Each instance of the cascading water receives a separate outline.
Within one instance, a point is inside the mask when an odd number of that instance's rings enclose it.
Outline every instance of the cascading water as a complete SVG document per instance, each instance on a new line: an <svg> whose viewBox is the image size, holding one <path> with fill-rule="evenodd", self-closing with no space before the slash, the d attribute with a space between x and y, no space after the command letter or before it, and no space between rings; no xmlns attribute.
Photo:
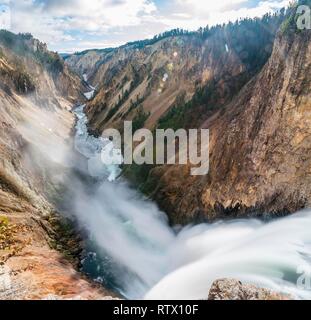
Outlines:
<svg viewBox="0 0 311 320"><path fill-rule="evenodd" d="M166 218L152 202L143 200L137 193L130 189L124 181L113 182L120 173L119 165L105 166L101 160L101 154L110 144L109 140L90 136L87 130L87 119L83 112L84 106L74 109L78 119L76 127L75 148L87 158L89 172L91 176L97 177L100 182L91 191L80 187L76 190L74 199L75 213L83 227L87 229L96 248L96 255L92 254L83 262L93 269L92 275L98 280L102 278L98 269L107 268L111 278L117 279L117 288L127 297L140 297L166 273L166 250L174 239L174 232L168 227Z"/></svg>
<svg viewBox="0 0 311 320"><path fill-rule="evenodd" d="M166 299L206 299L212 282L220 278L229 277L272 289L280 292L289 293L298 298L311 298L311 292L295 285L300 275L297 270L310 264L311 252L311 212L307 210L294 215L267 223L252 219L221 222L187 227L175 232L169 227L165 216L152 202L142 198L138 193L130 189L126 182L121 179L115 180L120 172L118 165L105 166L101 160L101 151L109 145L109 140L93 137L88 134L86 117L81 106L75 110L77 117L75 148L88 159L88 170L91 176L98 177L100 182L92 189L78 187L73 198L75 213L80 223L89 232L93 252L85 256L83 270L95 279L100 280L117 290L127 298Z"/></svg>

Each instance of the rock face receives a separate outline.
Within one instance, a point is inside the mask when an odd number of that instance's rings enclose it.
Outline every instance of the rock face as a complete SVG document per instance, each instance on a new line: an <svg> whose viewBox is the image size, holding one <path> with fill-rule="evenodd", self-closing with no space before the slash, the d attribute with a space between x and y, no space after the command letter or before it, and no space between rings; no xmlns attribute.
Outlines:
<svg viewBox="0 0 311 320"><path fill-rule="evenodd" d="M103 60L108 60L113 53L115 49L105 49L101 50L90 50L75 54L70 56L66 58L66 64L70 66L71 69L84 78L85 75L89 79L99 67Z"/></svg>
<svg viewBox="0 0 311 320"><path fill-rule="evenodd" d="M91 283L74 269L72 265L58 252L51 249L44 238L38 239L37 233L40 232L37 225L28 235L29 243L26 244L5 261L4 266L0 266L0 300L38 300L42 299L51 300L88 300L113 299L109 293L99 286ZM28 222L24 221L24 225L29 226Z"/></svg>
<svg viewBox="0 0 311 320"><path fill-rule="evenodd" d="M66 153L65 147L74 123L74 117L70 111L74 102L80 100L82 88L80 79L69 71L57 54L47 51L46 46L28 35L15 35L6 31L0 31L0 232L0 299L41 299L52 296L58 299L101 299L112 295L88 281L81 276L65 256L66 250L75 247L78 240L73 237L63 240L55 221L59 221L55 211L54 203L60 196L59 184L67 171L62 165L62 156Z"/></svg>
<svg viewBox="0 0 311 320"><path fill-rule="evenodd" d="M283 214L290 213L311 205L310 170L311 160L310 156L311 142L310 138L311 82L311 33L308 31L299 33L279 34L275 42L273 54L261 72L242 89L239 95L228 104L224 110L207 119L202 127L210 129L210 171L208 175L200 177L190 177L187 168L169 167L154 172L161 177L157 198L175 212L175 218L182 212L185 219L199 215L210 219L240 216L249 214L258 215L267 212L274 214Z"/></svg>
<svg viewBox="0 0 311 320"><path fill-rule="evenodd" d="M221 279L214 282L210 290L208 300L291 300L291 297L274 292L270 290L266 289L259 288L253 285L249 285L243 284L239 281L232 279Z"/></svg>

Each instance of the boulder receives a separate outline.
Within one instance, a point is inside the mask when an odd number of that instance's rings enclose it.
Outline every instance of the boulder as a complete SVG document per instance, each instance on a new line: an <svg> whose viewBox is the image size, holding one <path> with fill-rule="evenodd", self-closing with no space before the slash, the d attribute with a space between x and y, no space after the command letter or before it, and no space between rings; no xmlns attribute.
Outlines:
<svg viewBox="0 0 311 320"><path fill-rule="evenodd" d="M272 290L256 287L258 286L247 284L243 284L239 281L234 279L221 279L214 282L210 290L208 300L292 300L293 298L287 295L271 291Z"/></svg>

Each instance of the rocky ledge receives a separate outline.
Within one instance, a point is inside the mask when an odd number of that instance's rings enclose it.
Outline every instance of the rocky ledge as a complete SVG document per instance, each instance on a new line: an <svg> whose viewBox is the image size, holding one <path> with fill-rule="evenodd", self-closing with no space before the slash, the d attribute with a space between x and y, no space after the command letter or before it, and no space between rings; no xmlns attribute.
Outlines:
<svg viewBox="0 0 311 320"><path fill-rule="evenodd" d="M234 279L221 279L214 282L210 290L208 300L292 300L293 298L287 295L279 293L274 292L270 290L257 287L253 285L243 284L239 281Z"/></svg>

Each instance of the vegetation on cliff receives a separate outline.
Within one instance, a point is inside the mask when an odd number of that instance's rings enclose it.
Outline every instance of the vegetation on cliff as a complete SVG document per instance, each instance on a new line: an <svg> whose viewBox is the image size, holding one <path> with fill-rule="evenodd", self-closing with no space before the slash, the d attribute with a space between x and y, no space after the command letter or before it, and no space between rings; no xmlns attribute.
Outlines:
<svg viewBox="0 0 311 320"><path fill-rule="evenodd" d="M34 38L31 34L27 33L15 34L9 31L5 30L0 30L0 44L1 44L11 50L17 55L23 57L27 57L32 58L43 66L47 69L52 72L62 72L64 67L64 63L58 54L50 51L48 51L46 44L42 43L38 40Z"/></svg>

